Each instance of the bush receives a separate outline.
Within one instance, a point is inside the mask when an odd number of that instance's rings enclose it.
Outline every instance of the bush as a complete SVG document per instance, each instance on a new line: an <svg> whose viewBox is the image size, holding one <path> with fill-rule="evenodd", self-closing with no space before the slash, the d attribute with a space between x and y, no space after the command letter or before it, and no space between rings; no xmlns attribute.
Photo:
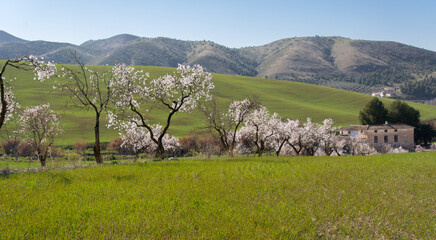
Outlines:
<svg viewBox="0 0 436 240"><path fill-rule="evenodd" d="M87 148L88 144L87 142L83 141L75 141L73 145L73 149L74 149L76 153L80 154L84 154Z"/></svg>
<svg viewBox="0 0 436 240"><path fill-rule="evenodd" d="M18 146L20 142L19 140L11 139L7 141L3 141L1 144L1 148L3 152L4 153L8 155L15 155L17 154Z"/></svg>
<svg viewBox="0 0 436 240"><path fill-rule="evenodd" d="M187 136L182 137L178 139L180 146L181 155L188 156L193 156L197 149L196 143L198 136L198 135L194 133Z"/></svg>
<svg viewBox="0 0 436 240"><path fill-rule="evenodd" d="M126 147L121 147L123 140L120 138L115 138L107 145L107 149L110 150L114 151L118 154L116 155L135 155L135 153L133 150L133 149Z"/></svg>
<svg viewBox="0 0 436 240"><path fill-rule="evenodd" d="M51 148L50 151L50 156L51 158L55 158L62 157L63 156L63 152L62 149L58 148Z"/></svg>
<svg viewBox="0 0 436 240"><path fill-rule="evenodd" d="M198 148L199 152L204 154L208 156L215 155L219 155L220 153L221 147L220 149L220 144L219 140L215 137L211 135L203 135L205 136L198 137L196 140L196 147Z"/></svg>
<svg viewBox="0 0 436 240"><path fill-rule="evenodd" d="M181 155L186 156L192 156L198 153L200 153L208 156L212 155L216 155L220 154L220 144L218 139L212 135L208 134L196 133L191 133L190 135L179 138L179 140Z"/></svg>
<svg viewBox="0 0 436 240"><path fill-rule="evenodd" d="M35 155L35 149L34 145L30 142L20 142L17 147L17 152L18 156L23 157L30 157Z"/></svg>

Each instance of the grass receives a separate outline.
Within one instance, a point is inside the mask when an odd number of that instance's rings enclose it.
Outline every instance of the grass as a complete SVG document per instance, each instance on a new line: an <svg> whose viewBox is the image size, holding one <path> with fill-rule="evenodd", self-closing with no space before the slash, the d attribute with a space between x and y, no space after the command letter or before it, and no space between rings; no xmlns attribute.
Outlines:
<svg viewBox="0 0 436 240"><path fill-rule="evenodd" d="M319 122L326 118L332 118L338 125L358 124L358 113L372 97L362 94L308 84L278 80L228 75L218 74L213 74L213 80L216 87L212 92L221 103L231 100L241 100L246 97L257 95L271 112L278 112L281 117L295 118L305 121L306 117L310 117L315 121ZM62 145L71 144L78 140L92 142L94 137L93 129L94 123L94 114L80 109L65 108L65 104L69 99L65 96L61 96L52 90L53 79L43 83L33 80L32 72L18 71L12 68L7 71L7 78L15 77L18 79L13 83L17 99L22 106L30 106L50 102L52 107L58 112L62 114L62 122L64 133L56 139L55 144ZM204 127L205 118L198 110L191 113L177 113L169 132L178 137L186 135ZM436 106L413 103L408 103L413 107L420 110L422 119L436 118ZM150 79L173 71L173 68L157 67L138 67L150 73ZM108 142L117 136L116 132L105 128L106 119L102 118L101 140ZM163 110L153 110L149 115L153 122L165 122L167 112ZM393 100L383 99L384 104L388 104ZM100 66L99 69L108 68Z"/></svg>
<svg viewBox="0 0 436 240"><path fill-rule="evenodd" d="M25 173L0 176L0 239L91 239L132 239L136 238L151 239L175 238L188 239L298 239L328 238L345 239L435 239L436 183L436 152L428 152L362 157L275 157L151 162L133 165L109 166L68 170L53 170L37 173Z"/></svg>

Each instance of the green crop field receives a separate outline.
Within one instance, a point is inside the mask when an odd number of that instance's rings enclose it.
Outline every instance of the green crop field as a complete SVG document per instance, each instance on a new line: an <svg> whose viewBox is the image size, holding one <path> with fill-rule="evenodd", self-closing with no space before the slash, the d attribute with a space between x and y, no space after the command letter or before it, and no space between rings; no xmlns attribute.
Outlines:
<svg viewBox="0 0 436 240"><path fill-rule="evenodd" d="M358 124L358 114L372 96L362 94L301 83L269 79L246 77L230 75L213 74L213 81L216 87L212 92L221 103L232 100L238 100L255 95L259 97L264 105L272 112L278 112L281 117L296 118L304 121L308 117L319 122L326 118L332 118L338 125ZM62 114L62 125L65 132L56 140L55 144L71 144L77 140L93 141L94 113L72 108L64 108L69 97L59 95L52 87L53 79L41 83L33 79L32 72L19 71L10 68L6 74L7 78L18 78L13 83L17 99L23 107L41 104L49 102L56 111ZM170 128L170 133L179 137L187 134L191 131L201 130L204 125L204 117L200 112L195 111L191 113L177 113L174 118L173 124ZM409 104L420 111L423 120L436 117L436 106L411 103ZM174 70L170 68L156 67L138 67L150 73L150 78L154 78ZM159 122L166 120L166 110L155 110L150 112L149 116L152 121ZM118 135L115 131L102 128L102 141L109 141ZM392 99L382 99L387 105ZM109 69L110 67L99 66L98 69ZM107 122L103 118L103 123Z"/></svg>
<svg viewBox="0 0 436 240"><path fill-rule="evenodd" d="M436 239L436 152L358 157L274 157L150 162L128 165L91 167L67 170L52 170L36 173L25 173L0 176L0 239L251 239Z"/></svg>

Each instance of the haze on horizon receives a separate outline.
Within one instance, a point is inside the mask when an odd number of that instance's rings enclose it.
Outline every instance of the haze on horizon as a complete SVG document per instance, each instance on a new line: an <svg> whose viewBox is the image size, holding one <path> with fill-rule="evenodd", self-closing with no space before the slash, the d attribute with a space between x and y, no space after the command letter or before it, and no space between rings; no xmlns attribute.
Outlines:
<svg viewBox="0 0 436 240"><path fill-rule="evenodd" d="M355 39L387 41L394 41L430 50L436 51L436 1L424 0L411 1L403 0L391 1L362 0L350 1L345 0L325 1L320 0L310 1L286 1L282 0L260 1L228 1L200 1L196 0L174 1L143 1L139 0L113 1L104 1L100 0L90 1L78 0L73 2L43 0L37 1L23 0L2 3L3 12L0 16L1 25L0 29L20 38L28 40L42 40L73 43L78 45L90 39L97 40L124 33L145 37L166 37L184 40L209 40L228 47L237 48L248 46L259 46L284 38L310 36L340 36Z"/></svg>

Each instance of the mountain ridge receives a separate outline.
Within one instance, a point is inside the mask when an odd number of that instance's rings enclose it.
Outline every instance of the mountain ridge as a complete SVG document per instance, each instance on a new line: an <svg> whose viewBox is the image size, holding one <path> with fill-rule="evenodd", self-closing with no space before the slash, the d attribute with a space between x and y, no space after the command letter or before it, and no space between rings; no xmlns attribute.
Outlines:
<svg viewBox="0 0 436 240"><path fill-rule="evenodd" d="M28 41L14 36L2 30L0 30L0 43L9 43L24 42L28 42Z"/></svg>
<svg viewBox="0 0 436 240"><path fill-rule="evenodd" d="M398 89L404 85L426 80L431 85L423 87L434 88L436 93L436 52L390 41L354 40L342 37L303 37L282 39L260 46L237 48L231 48L209 41L186 41L162 37L154 38L140 37L128 34L121 34L106 39L90 40L79 45L41 41L25 41L0 30L0 59L5 59L28 55L42 56L47 60L59 63L71 63L71 59L68 55L70 49L75 50L81 57L85 64L94 65L114 65L120 63L125 63L129 65L175 67L179 64L201 64L210 72L296 81L321 85L359 92L367 93L388 87Z"/></svg>

